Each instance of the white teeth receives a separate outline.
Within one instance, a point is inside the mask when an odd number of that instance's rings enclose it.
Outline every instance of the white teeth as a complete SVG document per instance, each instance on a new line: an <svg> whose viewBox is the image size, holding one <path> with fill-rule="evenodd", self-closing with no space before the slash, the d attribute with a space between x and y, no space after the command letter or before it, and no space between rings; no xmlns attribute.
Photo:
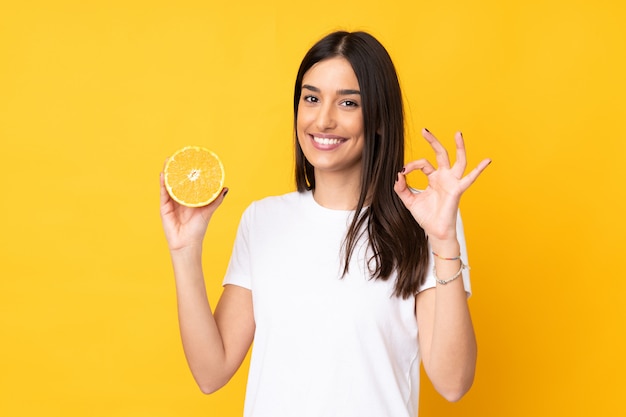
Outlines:
<svg viewBox="0 0 626 417"><path fill-rule="evenodd" d="M333 145L338 144L342 141L339 139L323 138L317 137L313 137L314 141L319 144L326 145Z"/></svg>

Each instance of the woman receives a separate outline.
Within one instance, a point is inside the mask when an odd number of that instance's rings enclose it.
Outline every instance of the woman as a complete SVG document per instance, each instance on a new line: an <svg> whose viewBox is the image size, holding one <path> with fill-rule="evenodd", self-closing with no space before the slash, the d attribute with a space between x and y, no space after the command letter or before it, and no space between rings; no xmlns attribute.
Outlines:
<svg viewBox="0 0 626 417"><path fill-rule="evenodd" d="M224 290L214 314L208 304L201 264L202 243L210 219L228 190L209 206L195 209L180 206L170 199L161 181L161 214L175 272L180 328L185 354L194 377L203 392L210 393L222 387L238 369L254 339L244 416L360 416L413 416L417 415L420 360L438 392L452 402L462 397L472 384L476 360L476 343L466 299L470 290L464 236L458 213L459 198L491 161L485 160L464 177L466 162L462 134L456 134L456 162L451 166L445 148L424 128L423 135L436 153L437 169L424 159L404 164L404 127L401 92L392 61L383 46L368 33L335 32L318 41L303 59L296 80L294 102L297 192L254 202L243 214L224 284ZM428 188L418 193L407 187L405 175L419 169L428 177Z"/></svg>

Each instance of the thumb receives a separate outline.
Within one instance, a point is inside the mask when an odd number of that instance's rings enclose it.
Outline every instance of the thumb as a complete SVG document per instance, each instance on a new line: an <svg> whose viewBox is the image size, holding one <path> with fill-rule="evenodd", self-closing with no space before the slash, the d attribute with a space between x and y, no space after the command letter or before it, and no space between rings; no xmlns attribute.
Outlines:
<svg viewBox="0 0 626 417"><path fill-rule="evenodd" d="M408 187L406 181L406 177L400 171L397 175L396 181L394 185L394 190L401 200L406 206L409 200L412 195L412 193Z"/></svg>
<svg viewBox="0 0 626 417"><path fill-rule="evenodd" d="M206 206L207 212L208 210L209 215L212 215L222 203L225 197L229 191L229 188L225 187L224 187L221 192L216 199Z"/></svg>

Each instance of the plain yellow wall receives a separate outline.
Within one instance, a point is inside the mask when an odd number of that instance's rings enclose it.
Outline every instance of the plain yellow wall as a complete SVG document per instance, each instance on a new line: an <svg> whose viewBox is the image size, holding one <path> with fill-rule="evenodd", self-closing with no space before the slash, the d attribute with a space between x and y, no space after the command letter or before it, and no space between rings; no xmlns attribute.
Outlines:
<svg viewBox="0 0 626 417"><path fill-rule="evenodd" d="M447 404L425 383L422 391L421 416L616 416L625 414L626 286L624 275L626 116L625 6L619 1L439 0L435 1L321 0L313 2L119 1L3 1L0 7L0 261L0 416L240 416L247 372L239 372L230 385L212 396L201 395L187 369L178 336L172 272L158 214L158 174L167 155L187 144L205 145L217 152L225 162L230 193L211 225L205 248L207 283L212 303L216 303L239 217L251 200L292 190L291 87L302 55L320 36L338 28L371 30L388 48L397 65L406 98L412 156L432 156L417 133L425 125L451 146L454 130L461 129L468 143L471 164L490 156L494 162L461 202L471 260L474 294L470 301L479 341L478 371L473 389L460 403Z"/></svg>

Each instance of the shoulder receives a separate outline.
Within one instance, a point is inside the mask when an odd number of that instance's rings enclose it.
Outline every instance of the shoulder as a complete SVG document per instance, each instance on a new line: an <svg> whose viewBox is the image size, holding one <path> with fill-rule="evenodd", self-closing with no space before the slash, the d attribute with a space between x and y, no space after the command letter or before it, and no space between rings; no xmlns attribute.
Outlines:
<svg viewBox="0 0 626 417"><path fill-rule="evenodd" d="M286 194L267 197L253 202L248 206L244 212L240 222L240 229L242 233L246 233L250 239L261 242L267 242L268 239L273 240L282 237L299 229L306 223L307 215L306 213L311 210L307 206L307 197L306 193L291 192Z"/></svg>
<svg viewBox="0 0 626 417"><path fill-rule="evenodd" d="M308 192L302 193L295 191L286 194L274 196L269 196L251 203L246 209L244 213L244 217L251 218L256 218L260 217L265 218L269 217L274 218L284 216L288 213L298 212L298 209L302 209L307 203Z"/></svg>
<svg viewBox="0 0 626 417"><path fill-rule="evenodd" d="M296 191L284 194L275 196L269 196L259 200L254 201L247 209L251 208L256 211L270 211L281 210L287 208L291 208L296 205L302 204L303 194Z"/></svg>
<svg viewBox="0 0 626 417"><path fill-rule="evenodd" d="M286 205L293 204L299 201L304 193L300 193L295 191L284 194L273 196L269 196L251 203L260 207L271 206L281 206Z"/></svg>

